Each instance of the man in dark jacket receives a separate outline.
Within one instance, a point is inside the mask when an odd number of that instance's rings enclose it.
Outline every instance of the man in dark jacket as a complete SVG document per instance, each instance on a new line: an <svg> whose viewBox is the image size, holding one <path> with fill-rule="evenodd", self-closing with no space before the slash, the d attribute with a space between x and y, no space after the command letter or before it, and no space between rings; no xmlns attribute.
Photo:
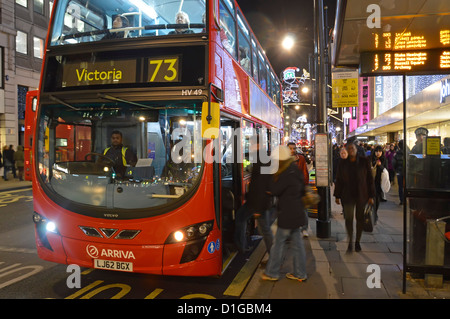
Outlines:
<svg viewBox="0 0 450 319"><path fill-rule="evenodd" d="M365 204L374 204L375 188L374 182L369 161L366 157L358 156L356 146L352 143L348 143L346 146L348 154L348 158L340 162L337 173L334 194L337 204L340 205L342 200L346 228L349 240L348 251L353 251L353 218L356 210L356 232L355 251L361 251L360 240L363 229Z"/></svg>
<svg viewBox="0 0 450 319"><path fill-rule="evenodd" d="M260 218L260 222L263 223L261 230L262 230L267 251L269 251L272 244L272 235L269 224L270 222L269 209L271 200L270 195L267 194L267 186L269 175L265 174L261 174L261 168L263 165L260 160L260 156L257 156L257 161L252 166L251 178L248 191L246 194L246 201L238 210L236 214L235 227L235 242L238 247L239 251L244 252L248 247L246 237L247 221L253 216ZM261 152L258 141L256 145L253 146L255 151Z"/></svg>

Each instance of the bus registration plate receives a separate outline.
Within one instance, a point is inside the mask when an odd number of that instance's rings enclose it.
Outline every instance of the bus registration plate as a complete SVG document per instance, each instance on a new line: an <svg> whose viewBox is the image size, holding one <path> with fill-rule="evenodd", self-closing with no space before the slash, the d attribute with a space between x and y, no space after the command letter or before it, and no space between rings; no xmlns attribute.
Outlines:
<svg viewBox="0 0 450 319"><path fill-rule="evenodd" d="M108 260L94 259L94 268L99 269L103 269L120 271L133 272L133 263L129 262L114 261Z"/></svg>

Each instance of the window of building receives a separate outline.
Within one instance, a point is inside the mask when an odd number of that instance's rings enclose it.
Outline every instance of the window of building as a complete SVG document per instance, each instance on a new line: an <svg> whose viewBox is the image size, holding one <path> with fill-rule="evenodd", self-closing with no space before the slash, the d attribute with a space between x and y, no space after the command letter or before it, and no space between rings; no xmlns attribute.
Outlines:
<svg viewBox="0 0 450 319"><path fill-rule="evenodd" d="M26 95L28 91L28 87L24 86L18 85L18 119L23 119L25 118L26 100Z"/></svg>
<svg viewBox="0 0 450 319"><path fill-rule="evenodd" d="M21 31L17 31L16 42L16 52L18 52L24 54L28 54L28 48L27 41L28 36L27 33Z"/></svg>
<svg viewBox="0 0 450 319"><path fill-rule="evenodd" d="M15 3L20 5L24 7L28 7L28 5L27 0L15 0Z"/></svg>
<svg viewBox="0 0 450 319"><path fill-rule="evenodd" d="M44 0L34 0L34 12L38 13L43 15L44 13Z"/></svg>
<svg viewBox="0 0 450 319"><path fill-rule="evenodd" d="M34 57L37 58L43 59L44 45L44 40L37 37L35 37L33 38L34 52Z"/></svg>

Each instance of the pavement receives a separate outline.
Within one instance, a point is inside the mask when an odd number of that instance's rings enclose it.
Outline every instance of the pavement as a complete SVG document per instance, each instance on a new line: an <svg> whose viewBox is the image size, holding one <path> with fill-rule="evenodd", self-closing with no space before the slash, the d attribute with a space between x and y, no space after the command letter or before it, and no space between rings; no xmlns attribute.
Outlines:
<svg viewBox="0 0 450 319"><path fill-rule="evenodd" d="M446 299L450 298L450 281L445 280L441 288L431 288L426 286L424 279L414 278L407 273L406 286L406 293L403 293L403 208L399 203L397 186L393 185L387 196L387 201L381 203L378 212L379 220L372 233L364 232L361 239L362 252L346 253L348 243L341 206L336 205L331 194L331 237L323 239L316 236L316 218L309 218L309 236L303 241L306 247L308 280L302 283L285 278L285 273L292 271L292 260L288 251L281 269L281 277L277 282L263 281L261 277L265 267L264 263L259 263L241 295L241 299ZM379 289L372 284L377 282L374 276L375 272L367 267L374 264L378 265L380 270ZM268 259L262 240L255 252L264 261Z"/></svg>
<svg viewBox="0 0 450 319"><path fill-rule="evenodd" d="M1 178L0 176L0 191L8 191L26 188L31 188L32 186L32 182L30 181L19 181L18 179L14 179L10 174L7 181L5 181L2 176Z"/></svg>

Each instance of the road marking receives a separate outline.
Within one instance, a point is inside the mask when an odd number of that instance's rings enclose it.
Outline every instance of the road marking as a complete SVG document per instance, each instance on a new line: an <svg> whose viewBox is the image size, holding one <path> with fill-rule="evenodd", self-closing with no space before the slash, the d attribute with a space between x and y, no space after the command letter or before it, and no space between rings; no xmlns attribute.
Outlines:
<svg viewBox="0 0 450 319"><path fill-rule="evenodd" d="M20 276L14 278L1 284L0 285L0 289L20 281L33 275L43 270L44 268L43 266L35 265L25 266L18 268L14 267L20 266L22 264L15 264L13 265L5 268L1 270L0 271L1 272L0 277L8 276L9 275L17 272L21 272L25 270L28 272ZM4 272L6 270L12 269L11 268L16 268L11 270L10 271Z"/></svg>
<svg viewBox="0 0 450 319"><path fill-rule="evenodd" d="M145 299L153 299L157 297L163 290L163 289L158 288L156 289L151 293L144 298Z"/></svg>
<svg viewBox="0 0 450 319"><path fill-rule="evenodd" d="M242 293L255 271L263 257L266 252L265 242L261 241L257 247L250 257L248 261L241 270L235 277L232 282L225 291L223 295L239 297Z"/></svg>
<svg viewBox="0 0 450 319"><path fill-rule="evenodd" d="M86 292L104 282L105 281L99 280L98 280L87 286L81 289L75 293L65 298L66 299L74 299L79 296L80 296Z"/></svg>
<svg viewBox="0 0 450 319"><path fill-rule="evenodd" d="M115 288L119 288L122 290L121 291L109 299L120 299L127 294L128 294L131 289L132 288L128 285L124 284L111 284L101 287L97 288L94 290L88 293L84 296L79 298L82 299L89 299L101 292L108 289Z"/></svg>
<svg viewBox="0 0 450 319"><path fill-rule="evenodd" d="M37 254L37 250L36 249L18 248L14 247L0 246L0 252L5 252L22 253L33 254Z"/></svg>
<svg viewBox="0 0 450 319"><path fill-rule="evenodd" d="M13 190L0 190L0 194L7 193L16 193L20 192L29 191L33 189L30 187L28 188Z"/></svg>
<svg viewBox="0 0 450 319"><path fill-rule="evenodd" d="M15 194L20 192L29 191L29 189L19 189L21 190L17 190L0 192L0 207L4 207L12 203L17 202L21 199L25 199L25 201L29 201L28 202L33 200L33 196L27 195L23 195Z"/></svg>

